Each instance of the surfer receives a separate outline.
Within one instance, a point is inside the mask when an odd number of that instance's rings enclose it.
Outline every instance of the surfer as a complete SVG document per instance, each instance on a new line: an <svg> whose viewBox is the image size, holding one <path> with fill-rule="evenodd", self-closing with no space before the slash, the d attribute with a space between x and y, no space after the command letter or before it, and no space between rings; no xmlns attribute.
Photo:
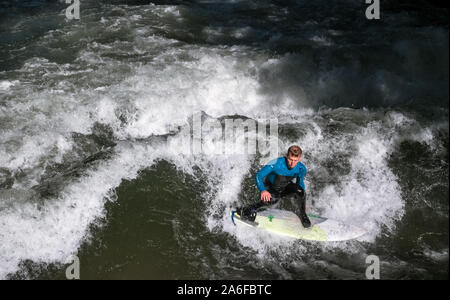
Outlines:
<svg viewBox="0 0 450 300"><path fill-rule="evenodd" d="M305 228L309 228L311 223L305 211L306 196L305 189L304 179L307 170L304 164L300 162L302 155L302 149L296 145L292 145L288 150L285 156L276 159L271 161L256 173L256 184L260 192L260 201L247 207L237 208L237 213L243 218L253 221L255 220L257 211L262 207L274 205L283 197L288 195L295 194L299 204L296 212ZM295 184L292 179L296 180Z"/></svg>

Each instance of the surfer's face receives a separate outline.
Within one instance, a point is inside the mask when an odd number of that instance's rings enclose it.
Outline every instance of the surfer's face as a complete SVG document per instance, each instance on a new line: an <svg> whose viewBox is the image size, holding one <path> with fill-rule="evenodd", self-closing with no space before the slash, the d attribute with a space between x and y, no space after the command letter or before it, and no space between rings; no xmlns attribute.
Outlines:
<svg viewBox="0 0 450 300"><path fill-rule="evenodd" d="M294 156L290 156L286 157L287 165L289 169L291 169L295 167L300 160L301 159L301 155L297 157Z"/></svg>

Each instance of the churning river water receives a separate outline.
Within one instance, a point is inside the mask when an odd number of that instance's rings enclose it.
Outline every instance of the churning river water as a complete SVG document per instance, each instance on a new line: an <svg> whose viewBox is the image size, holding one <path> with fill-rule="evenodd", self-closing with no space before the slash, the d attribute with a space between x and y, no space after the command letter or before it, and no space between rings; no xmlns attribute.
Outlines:
<svg viewBox="0 0 450 300"><path fill-rule="evenodd" d="M448 279L449 212L448 165L448 65L448 10L419 1L382 1L380 20L367 20L364 1L339 0L295 1L108 1L80 0L80 19L67 19L65 1L1 1L0 5L0 279L37 278L64 279L69 257L78 256L83 279L365 279L367 255L379 256L382 279ZM257 121L276 120L276 151L281 156L292 143L302 146L306 168L307 207L310 212L365 228L369 234L350 242L320 243L287 239L232 225L228 214L233 207L254 202L260 197L254 182L255 173L268 159L275 158L273 152L223 151L242 146L248 136L238 131L233 139L221 139L213 132L201 133L208 152L190 153L182 141L190 131L195 116L221 124L230 119ZM269 142L270 136L258 132L260 141Z"/></svg>

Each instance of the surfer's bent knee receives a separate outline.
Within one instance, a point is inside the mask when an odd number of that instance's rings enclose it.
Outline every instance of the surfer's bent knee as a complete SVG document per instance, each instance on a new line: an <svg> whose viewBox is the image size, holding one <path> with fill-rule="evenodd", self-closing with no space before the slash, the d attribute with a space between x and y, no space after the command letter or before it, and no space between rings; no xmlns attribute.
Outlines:
<svg viewBox="0 0 450 300"><path fill-rule="evenodd" d="M306 193L304 189L300 187L299 186L296 193L301 199L306 198Z"/></svg>

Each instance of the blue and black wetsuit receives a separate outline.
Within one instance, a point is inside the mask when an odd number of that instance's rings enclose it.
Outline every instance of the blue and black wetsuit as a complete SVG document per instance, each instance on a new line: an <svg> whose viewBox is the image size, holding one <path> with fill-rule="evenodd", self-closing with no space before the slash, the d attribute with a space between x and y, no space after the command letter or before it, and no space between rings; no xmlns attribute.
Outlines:
<svg viewBox="0 0 450 300"><path fill-rule="evenodd" d="M271 161L260 170L256 175L256 184L258 188L261 192L267 190L272 194L280 194L292 181L295 177L297 186L304 191L305 189L304 178L306 174L307 170L304 164L299 161L293 169L289 169L287 164L286 157L280 157L276 159Z"/></svg>
<svg viewBox="0 0 450 300"><path fill-rule="evenodd" d="M293 168L289 170L286 157L280 157L266 164L256 175L256 185L261 192L266 190L273 196L269 202L260 201L256 203L238 210L238 213L243 217L254 220L257 211L263 207L275 204L283 197L294 193L299 201L298 211L296 212L305 227L310 227L310 222L305 212L306 197L304 180L307 170L304 164L300 162ZM293 181L295 178L295 184Z"/></svg>

